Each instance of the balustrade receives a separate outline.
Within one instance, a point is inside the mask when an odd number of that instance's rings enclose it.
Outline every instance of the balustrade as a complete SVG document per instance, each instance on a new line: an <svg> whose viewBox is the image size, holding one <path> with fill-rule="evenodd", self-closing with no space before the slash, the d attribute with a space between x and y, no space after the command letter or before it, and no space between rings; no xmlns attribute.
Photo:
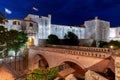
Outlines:
<svg viewBox="0 0 120 80"><path fill-rule="evenodd" d="M109 54L108 53L109 49L105 48L106 49L100 48L94 48L92 47L93 48L84 47L76 47L78 48L80 49L78 51L78 49L77 50L75 46L74 49L74 50L67 49L69 47L66 47L66 49L61 48L55 48L45 47L41 48L43 47L38 48L42 51L56 52L58 53L67 54L76 55L85 56L96 57L101 58L105 58L111 55Z"/></svg>

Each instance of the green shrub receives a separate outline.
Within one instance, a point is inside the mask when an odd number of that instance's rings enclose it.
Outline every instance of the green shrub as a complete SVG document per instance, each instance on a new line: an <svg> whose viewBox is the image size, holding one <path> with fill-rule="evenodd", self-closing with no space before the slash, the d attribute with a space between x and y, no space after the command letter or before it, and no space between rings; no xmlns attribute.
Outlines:
<svg viewBox="0 0 120 80"><path fill-rule="evenodd" d="M59 38L55 35L54 34L50 34L52 35L49 35L47 40L46 41L47 44L59 44L60 42Z"/></svg>

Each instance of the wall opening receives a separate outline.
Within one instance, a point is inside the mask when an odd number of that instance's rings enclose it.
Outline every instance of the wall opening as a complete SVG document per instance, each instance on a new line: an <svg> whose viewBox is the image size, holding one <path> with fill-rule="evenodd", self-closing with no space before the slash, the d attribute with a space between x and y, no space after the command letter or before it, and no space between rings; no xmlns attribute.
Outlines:
<svg viewBox="0 0 120 80"><path fill-rule="evenodd" d="M80 66L73 62L67 61L65 62L63 62L59 67L59 71L60 69L59 75L62 77L64 77L70 74L74 74L76 76L85 76L85 70L83 70Z"/></svg>
<svg viewBox="0 0 120 80"><path fill-rule="evenodd" d="M28 38L27 46L29 49L29 47L34 45L34 39L31 37Z"/></svg>

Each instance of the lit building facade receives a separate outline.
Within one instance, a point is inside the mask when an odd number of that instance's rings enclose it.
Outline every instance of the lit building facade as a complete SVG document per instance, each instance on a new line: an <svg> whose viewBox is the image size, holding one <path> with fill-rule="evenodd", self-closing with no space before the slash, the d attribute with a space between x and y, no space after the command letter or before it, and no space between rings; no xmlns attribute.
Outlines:
<svg viewBox="0 0 120 80"><path fill-rule="evenodd" d="M110 27L110 22L101 20L99 20L96 16L94 20L87 21L86 20L84 24L85 26L85 38L89 39L93 39L97 41L103 40L101 41L109 41L109 37L110 29L109 31Z"/></svg>
<svg viewBox="0 0 120 80"><path fill-rule="evenodd" d="M120 40L120 27L113 27L111 28L110 29L110 34L109 39L112 40Z"/></svg>
<svg viewBox="0 0 120 80"><path fill-rule="evenodd" d="M51 30L51 15L48 15L48 17L41 16L30 14L24 19L26 20L30 20L36 22L38 25L38 38L41 39L47 39L48 37L49 34L50 36Z"/></svg>
<svg viewBox="0 0 120 80"><path fill-rule="evenodd" d="M105 41L114 40L119 40L120 34L120 27L110 28L110 22L98 19L97 16L94 20L90 20L86 21L85 20L84 27L76 26L71 26L61 25L51 24L51 15L46 16L48 17L43 16L33 15L34 14L29 14L24 20L16 19L9 19L7 23L8 24L5 24L8 29L8 30L12 29L20 31L22 31L28 34L29 40L29 45L37 45L35 46L39 45L39 39L47 39L49 34L54 34L58 36L58 38L63 39L65 35L68 31L72 32L77 35L79 39L92 39L97 41L101 40Z"/></svg>
<svg viewBox="0 0 120 80"><path fill-rule="evenodd" d="M53 34L57 35L60 39L64 39L65 34L67 34L67 32L72 32L77 35L79 39L84 39L85 37L84 33L85 35L85 28L84 27L72 26L60 25L56 25L52 24L51 27L51 34Z"/></svg>
<svg viewBox="0 0 120 80"><path fill-rule="evenodd" d="M38 45L38 24L35 22L30 20L26 20L14 19L9 19L7 25L6 23L8 30L14 29L12 30L22 31L23 31L23 32L28 34L28 39L29 37L27 45L29 46L30 45Z"/></svg>

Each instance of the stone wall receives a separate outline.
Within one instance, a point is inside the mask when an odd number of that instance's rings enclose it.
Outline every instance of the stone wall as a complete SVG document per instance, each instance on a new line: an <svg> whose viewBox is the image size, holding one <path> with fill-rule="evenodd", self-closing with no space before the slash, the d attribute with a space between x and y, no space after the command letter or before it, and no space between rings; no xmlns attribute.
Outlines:
<svg viewBox="0 0 120 80"><path fill-rule="evenodd" d="M120 80L120 57L116 57L115 60L115 80Z"/></svg>
<svg viewBox="0 0 120 80"><path fill-rule="evenodd" d="M94 40L92 39L79 39L79 45L82 46L94 46L93 43L94 45Z"/></svg>
<svg viewBox="0 0 120 80"><path fill-rule="evenodd" d="M100 75L93 71L88 70L85 74L85 80L109 80L104 77Z"/></svg>

